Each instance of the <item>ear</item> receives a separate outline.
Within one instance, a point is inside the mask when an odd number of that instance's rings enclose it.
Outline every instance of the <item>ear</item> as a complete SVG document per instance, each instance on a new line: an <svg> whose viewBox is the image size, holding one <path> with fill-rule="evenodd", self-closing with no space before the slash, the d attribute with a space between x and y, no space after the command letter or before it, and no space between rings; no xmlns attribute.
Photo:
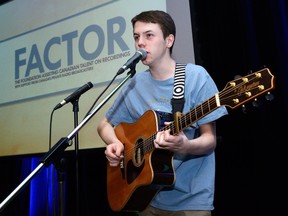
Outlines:
<svg viewBox="0 0 288 216"><path fill-rule="evenodd" d="M175 37L173 36L175 35L169 34L171 35L167 36L166 41L166 45L169 49L174 43Z"/></svg>

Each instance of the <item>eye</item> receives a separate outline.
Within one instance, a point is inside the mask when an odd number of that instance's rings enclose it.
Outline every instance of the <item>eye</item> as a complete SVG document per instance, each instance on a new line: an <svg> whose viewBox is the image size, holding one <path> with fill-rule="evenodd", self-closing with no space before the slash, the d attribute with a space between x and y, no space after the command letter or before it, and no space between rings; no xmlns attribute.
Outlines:
<svg viewBox="0 0 288 216"><path fill-rule="evenodd" d="M149 33L150 34L146 34L146 38L151 38L153 35Z"/></svg>
<svg viewBox="0 0 288 216"><path fill-rule="evenodd" d="M140 38L139 37L138 35L134 35L134 41L136 41Z"/></svg>

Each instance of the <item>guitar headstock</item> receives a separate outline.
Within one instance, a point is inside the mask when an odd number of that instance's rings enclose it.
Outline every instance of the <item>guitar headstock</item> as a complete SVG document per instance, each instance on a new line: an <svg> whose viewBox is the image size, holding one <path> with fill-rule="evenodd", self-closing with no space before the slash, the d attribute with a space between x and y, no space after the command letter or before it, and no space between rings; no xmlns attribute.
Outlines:
<svg viewBox="0 0 288 216"><path fill-rule="evenodd" d="M227 83L225 87L219 94L220 105L225 105L233 109L250 101L266 93L269 94L269 91L275 88L274 83L275 85L275 78L268 68L263 69L258 71L250 74L246 76L236 79Z"/></svg>

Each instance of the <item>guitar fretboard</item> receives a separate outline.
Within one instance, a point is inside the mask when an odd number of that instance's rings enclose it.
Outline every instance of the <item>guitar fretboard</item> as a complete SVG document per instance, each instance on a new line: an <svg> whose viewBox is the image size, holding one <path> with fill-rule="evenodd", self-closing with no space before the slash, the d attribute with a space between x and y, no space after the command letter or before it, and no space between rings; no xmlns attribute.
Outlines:
<svg viewBox="0 0 288 216"><path fill-rule="evenodd" d="M175 117L174 121L170 124L160 129L159 131L167 130L169 129L171 130L171 134L175 135L176 134L191 126L200 119L202 118L216 109L220 106L217 102L217 98L218 94L215 95L217 96L214 96L209 99L203 103L197 106L184 115L183 116L180 112L181 115ZM154 142L153 142L156 137L157 132L156 132L148 138L137 144L138 145L143 145L140 147L143 151L143 154L150 152L155 149L154 144Z"/></svg>
<svg viewBox="0 0 288 216"><path fill-rule="evenodd" d="M167 126L168 127L164 129L171 129L171 134L175 135L176 134L191 126L196 122L219 107L220 106L218 102L217 104L216 96L214 96L212 97L203 103L197 106L184 115L182 115L178 117L176 115L176 118L172 124Z"/></svg>

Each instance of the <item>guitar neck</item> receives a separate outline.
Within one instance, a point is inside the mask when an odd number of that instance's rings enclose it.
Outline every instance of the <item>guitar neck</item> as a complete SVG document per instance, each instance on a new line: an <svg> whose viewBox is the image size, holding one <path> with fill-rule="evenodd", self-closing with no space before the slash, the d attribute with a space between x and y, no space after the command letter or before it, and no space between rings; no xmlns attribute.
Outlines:
<svg viewBox="0 0 288 216"><path fill-rule="evenodd" d="M175 135L187 128L191 126L200 119L202 118L216 109L220 106L218 98L218 94L215 95L203 103L190 110L189 112L184 115L183 115L179 112L175 114L174 119L174 121L170 124L160 129L159 131L162 131L170 129L171 130L171 134ZM154 144L154 142L153 142L156 137L158 131L142 142L144 154L150 152L155 149Z"/></svg>
<svg viewBox="0 0 288 216"><path fill-rule="evenodd" d="M192 109L189 112L184 115L180 113L176 113L174 119L175 117L174 122L170 125L168 125L166 129L171 129L171 134L175 135L187 128L193 126L193 124L210 113L221 106L218 98L218 94L215 95L206 101Z"/></svg>

